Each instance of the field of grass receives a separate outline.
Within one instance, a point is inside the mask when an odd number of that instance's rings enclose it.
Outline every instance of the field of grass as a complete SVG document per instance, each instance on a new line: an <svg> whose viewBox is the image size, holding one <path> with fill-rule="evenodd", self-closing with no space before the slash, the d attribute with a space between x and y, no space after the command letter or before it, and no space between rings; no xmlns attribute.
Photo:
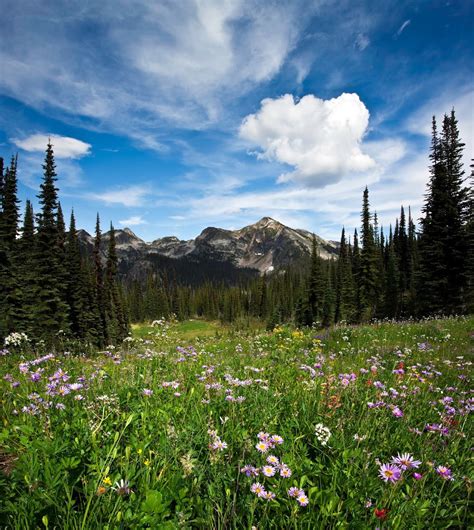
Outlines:
<svg viewBox="0 0 474 530"><path fill-rule="evenodd" d="M226 333L227 329L217 321L208 321L196 319L173 323L172 325L167 326L166 332L169 334L170 330L179 340L193 340L202 337L213 337ZM157 328L150 323L148 324L136 324L132 325L132 334L134 338L140 338L145 339L151 336L154 338L156 337Z"/></svg>
<svg viewBox="0 0 474 530"><path fill-rule="evenodd" d="M340 327L327 331L278 328L272 332L248 333L201 321L134 327L133 335L122 347L91 355L36 352L27 344L0 351L0 409L3 424L0 433L0 524L1 528L120 529L207 529L448 528L468 528L472 523L469 503L472 486L472 364L474 318L351 327Z"/></svg>

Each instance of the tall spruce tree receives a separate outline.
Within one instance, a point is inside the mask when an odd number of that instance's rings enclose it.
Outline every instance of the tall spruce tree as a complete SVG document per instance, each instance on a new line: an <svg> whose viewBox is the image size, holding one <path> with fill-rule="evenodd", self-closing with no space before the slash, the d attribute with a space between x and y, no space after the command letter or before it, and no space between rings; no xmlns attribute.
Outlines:
<svg viewBox="0 0 474 530"><path fill-rule="evenodd" d="M59 331L68 329L67 306L63 300L61 280L61 266L59 252L57 216L58 201L55 183L57 179L52 142L48 142L43 168L44 172L43 179L38 197L41 209L37 217L37 257L36 261L37 269L37 282L39 286L37 303L35 309L36 336L50 343L54 342Z"/></svg>
<svg viewBox="0 0 474 530"><path fill-rule="evenodd" d="M411 214L411 209L409 206L408 227L408 274L407 278L408 300L407 309L409 316L414 316L416 312L417 295L416 290L416 274L419 265L418 260L418 243L416 231L416 227Z"/></svg>
<svg viewBox="0 0 474 530"><path fill-rule="evenodd" d="M307 325L310 325L315 322L321 322L323 312L324 296L326 284L326 280L323 269L322 261L319 252L316 236L313 233L312 240L311 263L308 281L306 308L306 315L305 320Z"/></svg>
<svg viewBox="0 0 474 530"><path fill-rule="evenodd" d="M361 286L361 262L359 242L357 229L354 230L352 253L351 251L352 263L351 262L352 267L354 282L355 313L356 321L360 321L362 316Z"/></svg>
<svg viewBox="0 0 474 530"><path fill-rule="evenodd" d="M118 260L116 251L115 230L111 223L109 234L109 240L105 273L104 291L107 329L107 339L109 342L116 343L124 339L128 332L128 319L125 311L123 298L117 277L118 271Z"/></svg>
<svg viewBox="0 0 474 530"><path fill-rule="evenodd" d="M322 326L327 327L334 323L335 305L335 294L333 286L333 275L332 273L334 266L333 260L331 260L328 265L328 270L326 276L325 288L324 290L322 312Z"/></svg>
<svg viewBox="0 0 474 530"><path fill-rule="evenodd" d="M2 211L0 223L0 335L4 336L8 333L16 330L20 302L18 297L20 285L19 272L17 267L18 261L14 258L17 251L17 242L19 211L19 201L17 197L17 157L12 156L10 165L6 170L2 188Z"/></svg>
<svg viewBox="0 0 474 530"><path fill-rule="evenodd" d="M107 341L107 329L106 306L106 302L104 288L104 273L102 264L101 249L101 243L102 239L99 214L97 213L94 244L93 255L95 279L95 295L99 316L99 320L97 328L98 340L100 346L104 346Z"/></svg>
<svg viewBox="0 0 474 530"><path fill-rule="evenodd" d="M400 286L398 262L392 232L392 228L390 225L389 240L387 245L386 258L386 267L384 295L384 316L391 318L395 318L399 316L400 294Z"/></svg>
<svg viewBox="0 0 474 530"><path fill-rule="evenodd" d="M70 222L65 249L65 269L67 272L65 287L66 300L69 312L70 333L77 338L83 338L85 334L85 328L83 320L84 313L87 309L84 305L84 301L85 297L84 292L85 287L81 273L81 259L79 243L76 227L74 212L72 210L70 218Z"/></svg>
<svg viewBox="0 0 474 530"><path fill-rule="evenodd" d="M377 255L369 207L369 194L367 186L363 194L363 203L361 215L362 225L361 231L362 247L360 259L360 270L359 275L361 307L361 316L363 320L369 320L375 315L378 297L377 282Z"/></svg>
<svg viewBox="0 0 474 530"><path fill-rule="evenodd" d="M465 310L465 264L467 245L464 225L467 193L463 185L462 152L464 145L460 140L454 110L450 116L444 115L442 134L438 135L435 116L432 123L432 139L430 157L430 177L421 220L421 233L419 243L419 255L420 265L418 277L418 288L421 314L438 313L453 313Z"/></svg>
<svg viewBox="0 0 474 530"><path fill-rule="evenodd" d="M474 313L474 159L471 164L470 185L470 190L468 196L468 204L466 216L466 244L467 248L466 257L466 271L465 275L466 279L466 311L469 313Z"/></svg>
<svg viewBox="0 0 474 530"><path fill-rule="evenodd" d="M345 321L350 322L354 321L356 316L355 297L355 287L353 279L351 259L350 258L350 248L347 243L345 235L345 228L342 229L339 251L339 255L336 268L335 315L335 322Z"/></svg>
<svg viewBox="0 0 474 530"><path fill-rule="evenodd" d="M17 328L25 332L30 336L34 334L34 329L35 307L37 298L38 288L36 273L36 253L35 249L36 241L34 221L34 214L31 202L28 200L26 201L23 227L21 233L21 237L18 242L17 265L19 273L19 277L21 281L19 291L20 305L21 311L18 317L18 323Z"/></svg>

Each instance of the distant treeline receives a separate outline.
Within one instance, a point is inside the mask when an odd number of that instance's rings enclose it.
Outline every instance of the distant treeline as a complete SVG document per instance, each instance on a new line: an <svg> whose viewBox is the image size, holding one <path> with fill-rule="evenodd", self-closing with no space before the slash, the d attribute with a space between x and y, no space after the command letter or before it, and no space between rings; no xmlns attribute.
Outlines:
<svg viewBox="0 0 474 530"><path fill-rule="evenodd" d="M323 260L319 255L317 243L314 237L311 258L306 268L293 268L231 286L209 282L199 286L178 285L157 273L150 274L146 282L133 282L127 286L126 295L132 320L141 321L174 313L180 318L199 316L231 322L250 317L264 318L269 327L279 323L292 321L299 325L310 325L317 322L325 326L343 321L355 323L374 319L419 317L435 314L462 314L474 311L474 240L473 173L466 178L462 163L463 148L454 111L443 117L442 132L438 134L435 117L433 123L428 186L418 232L410 211L401 207L399 218L386 231L378 225L377 214L370 211L368 188L363 193L360 234L355 230L351 240L342 228L338 260Z"/></svg>
<svg viewBox="0 0 474 530"><path fill-rule="evenodd" d="M386 232L379 226L376 213L371 214L367 187L363 194L360 235L356 230L350 239L342 228L338 260L322 260L315 237L307 267L296 266L257 278L243 275L234 286L223 280L188 285L158 266L145 281L119 281L114 232L112 225L105 264L102 260L100 223L97 215L93 253L82 252L72 211L67 232L58 196L53 149L49 143L46 150L43 179L38 197L41 210L35 217L31 201L26 201L23 224L20 228L17 188L17 158L13 157L7 169L0 161L0 339L13 331L26 332L32 339L53 343L64 335L99 346L120 342L129 332L129 321L150 320L175 314L180 319L198 316L230 322L253 317L266 321L268 327L291 321L299 325L319 324L325 326L343 321L353 323L368 321L372 319L419 317L434 314L462 314L474 311L474 170L467 178L462 165L463 144L460 138L454 111L444 116L440 134L433 117L428 185L418 231L410 212L401 207L400 216Z"/></svg>

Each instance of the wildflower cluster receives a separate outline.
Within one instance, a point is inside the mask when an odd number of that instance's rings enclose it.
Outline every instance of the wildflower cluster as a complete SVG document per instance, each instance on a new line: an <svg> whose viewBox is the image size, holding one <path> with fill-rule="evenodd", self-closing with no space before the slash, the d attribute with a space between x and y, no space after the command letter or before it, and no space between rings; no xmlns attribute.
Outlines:
<svg viewBox="0 0 474 530"><path fill-rule="evenodd" d="M315 435L317 439L321 444L321 445L326 446L331 436L331 432L330 432L329 428L325 427L322 423L318 423L315 427Z"/></svg>
<svg viewBox="0 0 474 530"><path fill-rule="evenodd" d="M410 453L404 453L393 457L390 463L386 464L381 464L379 470L379 476L386 482L394 483L401 480L403 471L414 469L417 469L421 465L421 461L416 461ZM413 478L417 479L419 474Z"/></svg>
<svg viewBox="0 0 474 530"><path fill-rule="evenodd" d="M289 479L292 475L292 469L277 456L273 454L269 454L262 465L257 467L252 465L247 464L240 469L240 472L244 474L249 478L253 478L261 476L263 480L272 479L269 484L273 487L278 487L277 479ZM283 444L283 438L277 434L271 435L265 432L261 432L257 435L258 441L255 447L262 455L266 454L269 450L274 449ZM276 498L276 494L272 491L267 489L261 482L254 482L249 490L260 498L267 500L272 500ZM301 506L306 506L309 502L303 490L293 487L288 490L288 494L292 497L296 498Z"/></svg>
<svg viewBox="0 0 474 530"><path fill-rule="evenodd" d="M21 332L11 332L4 340L4 344L7 348L12 346L17 347L21 346L29 341L28 337L25 333Z"/></svg>
<svg viewBox="0 0 474 530"><path fill-rule="evenodd" d="M209 445L209 448L214 451L224 451L227 447L227 443L221 440L222 439L218 436L217 431L213 430L208 430L208 433L211 439L211 441Z"/></svg>
<svg viewBox="0 0 474 530"><path fill-rule="evenodd" d="M306 494L304 490L296 487L291 487L288 491L288 496L296 499L300 506L304 507L308 505L309 503L309 499Z"/></svg>

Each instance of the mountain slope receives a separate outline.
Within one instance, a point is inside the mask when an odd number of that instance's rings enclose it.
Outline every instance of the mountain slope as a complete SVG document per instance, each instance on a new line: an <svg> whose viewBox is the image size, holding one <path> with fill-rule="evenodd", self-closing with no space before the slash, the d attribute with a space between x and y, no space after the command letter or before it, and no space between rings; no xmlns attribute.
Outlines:
<svg viewBox="0 0 474 530"><path fill-rule="evenodd" d="M283 269L288 266L301 264L306 261L311 252L312 234L305 230L290 228L269 217L264 217L256 223L237 230L228 230L212 227L205 228L195 239L184 241L172 236L160 238L150 243L146 243L127 228L115 231L117 253L119 260L119 268L122 274L141 277L148 271L155 270L159 263L176 269L185 265L210 269L217 269L236 272L250 269L261 274ZM338 244L331 241L327 241L317 236L321 258L328 259L337 256ZM83 244L88 250L92 250L93 238L86 232L82 230L78 234ZM102 251L105 257L109 233L103 234Z"/></svg>

